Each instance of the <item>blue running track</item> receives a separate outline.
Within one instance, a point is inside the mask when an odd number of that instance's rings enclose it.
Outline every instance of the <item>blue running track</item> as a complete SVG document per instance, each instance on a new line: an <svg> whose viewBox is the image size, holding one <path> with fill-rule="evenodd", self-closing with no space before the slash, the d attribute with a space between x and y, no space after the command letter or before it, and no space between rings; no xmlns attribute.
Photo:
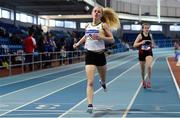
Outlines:
<svg viewBox="0 0 180 118"><path fill-rule="evenodd" d="M140 69L137 57L137 52L131 52L115 54L107 57L108 64L107 79L107 85L108 91L104 92L100 86L98 74L95 75L94 94L94 109L92 115L86 112L87 107L86 92L86 77L84 67L84 62L78 64L74 64L66 66L62 66L57 68L37 71L37 72L28 73L15 76L0 78L0 118L65 118L73 117L80 118L93 117L130 118L145 118L149 117L164 118L180 117L180 100L178 91L173 80L173 77L168 66L166 57L173 56L173 50L170 48L166 49L154 49L154 58L152 76L152 89L143 89L141 82Z"/></svg>

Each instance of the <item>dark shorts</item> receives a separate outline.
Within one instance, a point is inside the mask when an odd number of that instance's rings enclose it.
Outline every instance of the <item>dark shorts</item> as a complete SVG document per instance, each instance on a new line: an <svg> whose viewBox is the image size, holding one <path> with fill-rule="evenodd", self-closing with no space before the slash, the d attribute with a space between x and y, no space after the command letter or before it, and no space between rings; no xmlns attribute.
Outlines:
<svg viewBox="0 0 180 118"><path fill-rule="evenodd" d="M153 55L152 50L147 51L149 50L145 51L147 50L140 50L139 53L139 61L145 61L145 58L148 56L152 56L153 58Z"/></svg>
<svg viewBox="0 0 180 118"><path fill-rule="evenodd" d="M86 52L85 61L85 65L91 65L102 66L106 65L106 58L104 52L98 52L88 51Z"/></svg>

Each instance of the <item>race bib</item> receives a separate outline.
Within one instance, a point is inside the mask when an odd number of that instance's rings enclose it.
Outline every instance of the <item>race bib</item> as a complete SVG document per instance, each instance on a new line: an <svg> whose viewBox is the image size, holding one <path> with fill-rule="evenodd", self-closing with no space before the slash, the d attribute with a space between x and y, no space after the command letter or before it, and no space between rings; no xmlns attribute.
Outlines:
<svg viewBox="0 0 180 118"><path fill-rule="evenodd" d="M147 40L147 41L144 42L146 43L142 44L141 49L144 50L150 50L151 48L151 41Z"/></svg>
<svg viewBox="0 0 180 118"><path fill-rule="evenodd" d="M152 48L150 47L152 46L143 44L141 47L142 50L148 50Z"/></svg>
<svg viewBox="0 0 180 118"><path fill-rule="evenodd" d="M94 39L92 38L99 35L99 30L88 30L84 33L87 35L85 36L90 38L88 39Z"/></svg>

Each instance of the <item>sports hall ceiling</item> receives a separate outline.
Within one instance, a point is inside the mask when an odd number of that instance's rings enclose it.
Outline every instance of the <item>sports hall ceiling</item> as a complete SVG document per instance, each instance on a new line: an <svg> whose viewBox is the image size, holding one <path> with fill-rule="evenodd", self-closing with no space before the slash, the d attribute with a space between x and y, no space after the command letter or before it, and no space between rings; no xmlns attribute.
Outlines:
<svg viewBox="0 0 180 118"><path fill-rule="evenodd" d="M119 1L122 1L123 2L136 4L147 5L152 6L157 5L157 1L159 0L110 0L115 2ZM170 8L175 7L180 7L180 0L160 0L161 4L161 6L172 7Z"/></svg>
<svg viewBox="0 0 180 118"><path fill-rule="evenodd" d="M12 9L16 9L14 10L19 11L33 14L40 15L57 15L62 14L60 15L79 14L89 14L92 8L92 5L88 4L87 0L0 0L0 7L8 8ZM105 0L97 0L96 2L100 3L98 4L103 4L103 1ZM87 5L89 8L89 10L86 9Z"/></svg>
<svg viewBox="0 0 180 118"><path fill-rule="evenodd" d="M97 4L103 6L107 6L114 7L110 5L114 2L115 6L116 6L115 11L120 11L117 9L121 8L119 9L123 8L121 12L123 12L123 10L126 10L128 5L126 4L130 4L129 6L137 6L138 4L152 6L156 7L157 5L157 0L0 0L0 7L13 9L17 11L18 12L19 11L27 13L29 13L37 15L44 15L49 16L46 18L59 19L58 15L74 15L76 18L76 15L86 15L90 14L91 10L93 7L93 6ZM171 8L175 8L177 13L178 14L179 14L180 4L180 0L159 0L161 1L161 5L163 8L162 10L167 7ZM118 2L124 3L123 6L120 4L122 6L119 6ZM88 10L87 8L88 5Z"/></svg>

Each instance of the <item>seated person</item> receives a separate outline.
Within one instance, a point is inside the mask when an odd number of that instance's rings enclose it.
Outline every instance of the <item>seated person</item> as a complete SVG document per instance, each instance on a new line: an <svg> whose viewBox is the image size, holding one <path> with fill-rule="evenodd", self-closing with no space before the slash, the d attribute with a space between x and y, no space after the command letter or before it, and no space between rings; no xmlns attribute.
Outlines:
<svg viewBox="0 0 180 118"><path fill-rule="evenodd" d="M179 42L176 41L174 44L175 56L175 60L177 61L176 66L180 66L180 46Z"/></svg>

